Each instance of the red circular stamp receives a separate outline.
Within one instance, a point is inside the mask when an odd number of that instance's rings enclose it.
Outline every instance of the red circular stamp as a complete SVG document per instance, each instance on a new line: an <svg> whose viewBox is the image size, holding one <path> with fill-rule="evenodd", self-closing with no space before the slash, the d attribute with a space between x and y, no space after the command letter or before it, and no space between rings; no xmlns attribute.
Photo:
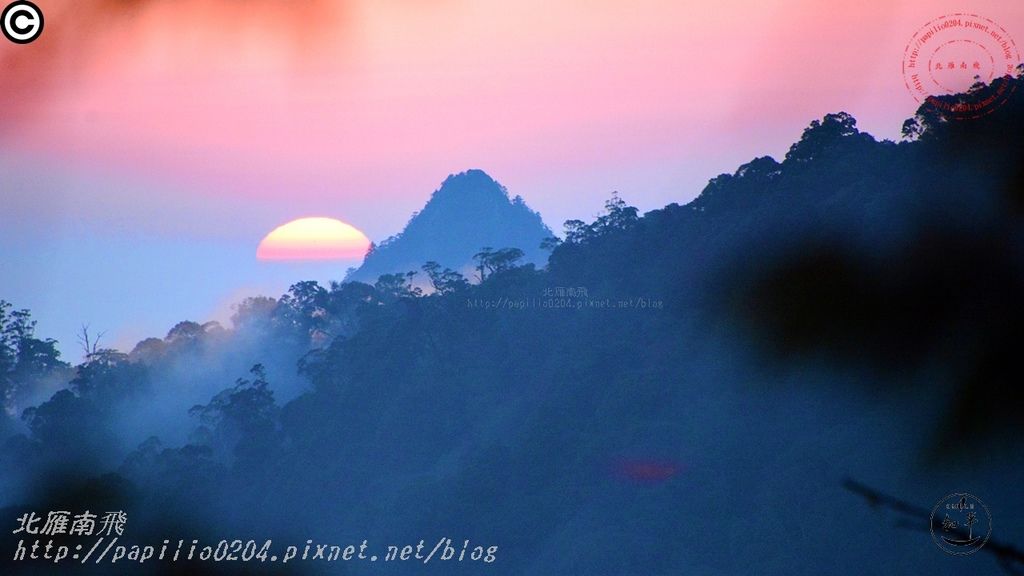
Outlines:
<svg viewBox="0 0 1024 576"><path fill-rule="evenodd" d="M921 104L928 102L949 118L960 119L977 118L990 113L1007 101L1015 86L1009 79L1015 76L1022 61L1015 41L1003 27L990 19L974 14L956 13L939 17L927 23L916 32L906 46L902 66L904 82L911 95Z"/></svg>

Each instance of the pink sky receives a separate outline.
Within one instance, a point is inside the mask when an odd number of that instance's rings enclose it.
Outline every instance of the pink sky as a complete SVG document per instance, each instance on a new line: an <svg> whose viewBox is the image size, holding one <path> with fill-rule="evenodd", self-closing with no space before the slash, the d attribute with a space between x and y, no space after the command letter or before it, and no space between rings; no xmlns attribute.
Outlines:
<svg viewBox="0 0 1024 576"><path fill-rule="evenodd" d="M35 162L158 184L186 205L197 198L258 205L251 228L224 213L228 232L248 235L294 217L322 213L351 221L377 240L395 231L447 173L479 166L524 197L555 226L568 217L590 216L613 188L645 210L693 196L707 179L763 153L781 154L810 120L840 108L856 115L862 128L891 139L916 105L901 83L900 66L904 45L920 24L950 10L978 11L999 22L1015 36L1024 38L1024 1L787 1L717 0L713 2L479 2L461 1L297 2L255 1L241 8L233 1L166 0L131 4L105 1L39 1L48 19L45 35L32 46L0 46L2 92L0 102L5 108L0 145ZM393 199L384 211L379 199Z"/></svg>
<svg viewBox="0 0 1024 576"><path fill-rule="evenodd" d="M41 39L26 46L0 41L0 225L0 296L40 311L42 330L50 317L56 337L67 342L78 322L105 317L111 329L135 321L131 336L161 335L180 318L200 319L243 289L278 294L299 272L256 268L255 246L268 231L294 218L325 215L349 222L377 241L397 232L449 173L481 167L538 210L557 232L566 218L592 219L613 190L644 211L693 198L709 179L763 154L781 157L811 120L842 109L855 115L861 128L881 138L893 138L918 105L905 88L900 68L906 43L923 23L950 12L978 12L1000 23L1019 42L1024 42L1024 2L1013 0L770 0L630 1L324 0L35 0L47 17ZM153 289L172 285L178 290L169 304L149 307Z"/></svg>

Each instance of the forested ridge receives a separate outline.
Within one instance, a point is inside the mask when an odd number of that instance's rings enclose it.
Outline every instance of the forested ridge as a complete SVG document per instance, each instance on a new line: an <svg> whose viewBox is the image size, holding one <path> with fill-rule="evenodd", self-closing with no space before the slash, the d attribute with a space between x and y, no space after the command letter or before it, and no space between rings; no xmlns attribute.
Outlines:
<svg viewBox="0 0 1024 576"><path fill-rule="evenodd" d="M30 510L125 509L131 540L277 538L286 541L412 543L445 535L497 544L493 565L450 564L439 568L303 563L257 568L278 573L662 574L741 573L836 574L877 573L854 563L868 554L894 574L957 571L941 554L915 548L918 535L891 528L841 491L841 477L865 475L929 506L973 466L983 471L973 484L999 505L1002 538L1024 542L1024 505L1008 486L1024 467L1015 439L1023 425L1017 351L1023 335L1024 93L1016 77L1009 101L982 119L950 120L930 102L906 123L902 142L876 141L842 111L812 122L781 161L764 156L711 180L695 200L642 214L614 195L594 222L568 221L560 237L547 239L548 266L521 265L524 246L478 247L475 277L426 261L419 270L381 276L374 284L298 282L281 298L253 297L238 303L231 327L186 321L126 352L97 348L77 367L61 362L56 342L36 337L29 312L0 306L0 370L6 407L1 462L5 523ZM152 563L145 573L253 573L253 566ZM13 536L4 531L4 573L50 573L51 566L9 562ZM602 302L663 302L659 307L593 306ZM27 406L43 389L47 399Z"/></svg>

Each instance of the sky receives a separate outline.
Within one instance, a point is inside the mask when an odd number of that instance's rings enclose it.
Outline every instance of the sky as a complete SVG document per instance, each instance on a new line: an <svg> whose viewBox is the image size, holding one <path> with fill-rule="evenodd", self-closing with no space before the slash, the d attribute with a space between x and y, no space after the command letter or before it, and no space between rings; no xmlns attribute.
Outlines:
<svg viewBox="0 0 1024 576"><path fill-rule="evenodd" d="M47 18L43 35L32 44L16 45L0 38L0 297L33 311L41 335L57 338L67 359L78 359L74 334L83 323L107 332L105 343L127 350L143 337L162 336L179 320L228 320L233 302L257 293L277 296L295 281L339 279L359 260L305 263L257 261L256 246L269 231L297 217L320 216L343 219L377 242L398 231L448 174L479 167L524 199L557 231L568 218L592 219L613 191L643 211L694 198L709 179L764 154L781 158L811 120L830 112L849 111L875 137L897 139L902 122L918 105L905 86L900 70L906 45L921 25L945 13L970 12L985 15L1024 43L1024 3L1001 0L735 0L613 1L280 0L35 0Z"/></svg>

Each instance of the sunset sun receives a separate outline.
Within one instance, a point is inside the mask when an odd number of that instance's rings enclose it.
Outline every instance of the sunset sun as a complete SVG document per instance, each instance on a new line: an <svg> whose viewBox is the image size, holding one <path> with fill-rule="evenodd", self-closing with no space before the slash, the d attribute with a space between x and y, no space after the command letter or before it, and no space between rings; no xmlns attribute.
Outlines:
<svg viewBox="0 0 1024 576"><path fill-rule="evenodd" d="M257 249L257 258L261 260L327 260L360 259L365 255L371 243L366 235L355 227L334 218L320 217L308 217L293 220L274 229L262 239Z"/></svg>

